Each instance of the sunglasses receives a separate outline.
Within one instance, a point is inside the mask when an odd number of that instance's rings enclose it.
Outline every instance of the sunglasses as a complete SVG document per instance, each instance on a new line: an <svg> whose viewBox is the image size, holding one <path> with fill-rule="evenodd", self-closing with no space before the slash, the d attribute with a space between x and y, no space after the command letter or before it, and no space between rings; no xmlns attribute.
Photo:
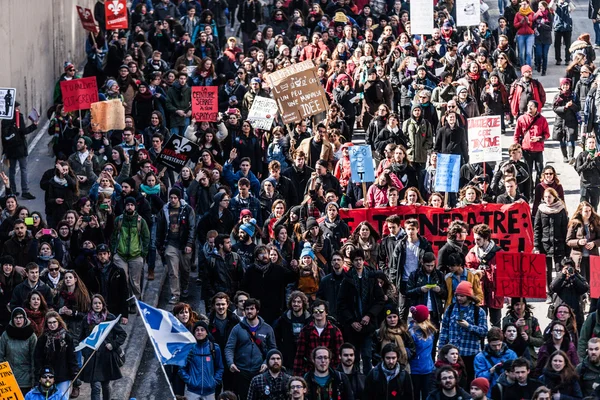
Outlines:
<svg viewBox="0 0 600 400"><path fill-rule="evenodd" d="M49 374L45 374L41 376L42 378L47 379L54 379L54 375Z"/></svg>
<svg viewBox="0 0 600 400"><path fill-rule="evenodd" d="M59 271L59 268L49 268L47 269L51 272L54 272Z"/></svg>
<svg viewBox="0 0 600 400"><path fill-rule="evenodd" d="M325 310L316 309L312 311L314 312L313 313L317 314L321 314L325 313Z"/></svg>

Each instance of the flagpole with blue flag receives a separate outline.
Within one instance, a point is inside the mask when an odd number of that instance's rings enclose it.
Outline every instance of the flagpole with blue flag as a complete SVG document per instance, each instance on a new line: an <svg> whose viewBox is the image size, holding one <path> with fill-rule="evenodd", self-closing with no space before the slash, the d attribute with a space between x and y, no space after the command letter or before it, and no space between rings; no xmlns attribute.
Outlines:
<svg viewBox="0 0 600 400"><path fill-rule="evenodd" d="M178 319L173 314L166 311L152 307L136 299L136 304L143 322L168 385L173 399L176 399L171 383L165 370L164 365L173 365L184 366L186 362L188 354L196 344L196 339Z"/></svg>

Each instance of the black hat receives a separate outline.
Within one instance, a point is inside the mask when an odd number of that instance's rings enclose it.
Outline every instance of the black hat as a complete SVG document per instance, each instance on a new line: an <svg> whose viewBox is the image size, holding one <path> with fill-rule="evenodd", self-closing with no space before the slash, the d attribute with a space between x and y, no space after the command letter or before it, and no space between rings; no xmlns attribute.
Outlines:
<svg viewBox="0 0 600 400"><path fill-rule="evenodd" d="M146 40L145 35L142 33L140 33L136 35L135 40L137 42L145 42Z"/></svg>
<svg viewBox="0 0 600 400"><path fill-rule="evenodd" d="M122 183L126 183L133 189L137 188L136 187L136 183L134 179L132 177L128 177L122 181Z"/></svg>
<svg viewBox="0 0 600 400"><path fill-rule="evenodd" d="M306 229L309 230L313 227L317 227L319 226L317 220L313 217L309 217L307 220L306 225Z"/></svg>
<svg viewBox="0 0 600 400"><path fill-rule="evenodd" d="M12 265L14 266L15 262L13 257L10 255L5 255L1 257L0 258L0 267L7 264Z"/></svg>
<svg viewBox="0 0 600 400"><path fill-rule="evenodd" d="M51 375L54 377L55 374L53 368L49 366L45 366L47 367L43 367L40 371L40 376L47 375Z"/></svg>
<svg viewBox="0 0 600 400"><path fill-rule="evenodd" d="M118 37L119 39L123 38L127 38L127 32L125 31L121 31L120 33L119 31Z"/></svg>
<svg viewBox="0 0 600 400"><path fill-rule="evenodd" d="M125 205L130 204L135 204L133 205L137 206L135 197L129 196L124 201L124 203Z"/></svg>
<svg viewBox="0 0 600 400"><path fill-rule="evenodd" d="M368 70L368 75L375 74L377 73L376 69L374 68L372 68Z"/></svg>
<svg viewBox="0 0 600 400"><path fill-rule="evenodd" d="M26 320L27 318L26 312L23 308L19 307L17 307L12 311L11 316L11 322L17 315L21 315L25 317Z"/></svg>
<svg viewBox="0 0 600 400"><path fill-rule="evenodd" d="M182 193L180 189L176 187L174 187L170 190L169 195L169 196L174 195L178 197L178 199L181 199L182 197Z"/></svg>
<svg viewBox="0 0 600 400"><path fill-rule="evenodd" d="M236 79L235 78L235 74L233 72L229 71L225 74L225 79L228 80Z"/></svg>
<svg viewBox="0 0 600 400"><path fill-rule="evenodd" d="M209 332L208 325L204 320L198 320L194 325L193 330L195 333L196 328L200 326L204 328L207 332L207 333Z"/></svg>
<svg viewBox="0 0 600 400"><path fill-rule="evenodd" d="M399 312L398 307L392 304L388 305L384 308L384 313L386 317L393 314L399 316L400 316Z"/></svg>
<svg viewBox="0 0 600 400"><path fill-rule="evenodd" d="M98 253L102 252L106 252L110 253L110 250L107 244L102 243L97 246L96 251Z"/></svg>
<svg viewBox="0 0 600 400"><path fill-rule="evenodd" d="M273 355L279 355L283 360L283 356L280 350L279 350L275 348L268 351L266 357L266 362L268 363L270 359Z"/></svg>

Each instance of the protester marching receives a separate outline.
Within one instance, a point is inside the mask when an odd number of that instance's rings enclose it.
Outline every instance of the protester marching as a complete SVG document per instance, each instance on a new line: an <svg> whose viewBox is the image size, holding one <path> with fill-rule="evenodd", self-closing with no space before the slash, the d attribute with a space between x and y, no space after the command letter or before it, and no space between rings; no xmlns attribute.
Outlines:
<svg viewBox="0 0 600 400"><path fill-rule="evenodd" d="M83 398L110 400L131 398L117 382L141 380L136 371L142 351L134 339L147 335L152 354L153 381L161 383L165 398L215 400L371 400L399 398L413 400L600 399L600 254L600 114L596 50L600 48L600 0L582 4L569 0L372 0L99 0L75 6L87 39L79 47L84 63L76 66L77 55L64 55L46 116L20 105L28 95L12 87L0 87L2 155L0 216L0 391L25 400ZM49 139L46 171L37 176L32 151L39 140L35 132ZM559 170L579 177L578 204L565 202L576 182L561 182ZM586 31L578 35L573 19L587 10ZM43 193L44 211L33 208L38 183ZM550 73L559 77L553 86L543 87ZM560 166L548 154L560 151Z"/></svg>

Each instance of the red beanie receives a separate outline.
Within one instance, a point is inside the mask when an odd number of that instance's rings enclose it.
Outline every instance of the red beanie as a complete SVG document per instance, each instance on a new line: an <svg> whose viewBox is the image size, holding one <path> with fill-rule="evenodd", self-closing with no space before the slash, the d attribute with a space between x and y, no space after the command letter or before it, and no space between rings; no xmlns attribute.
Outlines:
<svg viewBox="0 0 600 400"><path fill-rule="evenodd" d="M489 380L483 377L480 377L475 379L471 382L471 387L475 386L476 387L483 391L484 393L488 393L490 385Z"/></svg>
<svg viewBox="0 0 600 400"><path fill-rule="evenodd" d="M474 294L473 289L471 282L467 281L463 281L458 284L458 285L455 292L455 295L461 295L466 296L472 298L474 298Z"/></svg>
<svg viewBox="0 0 600 400"><path fill-rule="evenodd" d="M418 323L420 323L428 319L429 317L429 312L428 308L424 305L418 305L410 308L410 311L414 320Z"/></svg>

